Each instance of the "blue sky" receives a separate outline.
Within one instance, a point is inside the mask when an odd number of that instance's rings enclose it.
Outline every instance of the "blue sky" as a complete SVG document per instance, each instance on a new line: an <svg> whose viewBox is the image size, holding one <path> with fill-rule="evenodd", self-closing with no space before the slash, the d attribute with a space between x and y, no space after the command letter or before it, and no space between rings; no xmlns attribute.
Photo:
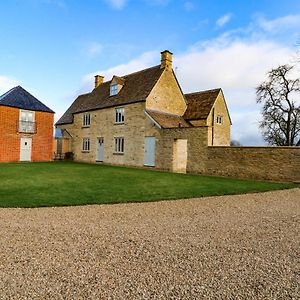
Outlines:
<svg viewBox="0 0 300 300"><path fill-rule="evenodd" d="M158 64L160 60L160 51L168 49L174 53L174 67L184 92L189 92L219 87L223 88L233 120L232 138L240 140L244 145L257 145L263 143L257 128L259 117L259 106L255 104L254 88L262 80L269 69L283 63L292 63L297 50L295 45L300 38L300 1L254 0L243 1L227 0L196 1L192 0L90 0L83 1L66 0L11 0L1 1L0 36L1 43L0 54L0 94L19 84L32 93L55 111L57 120L79 93L90 91L93 86L93 75L99 73L109 80L113 74L121 75Z"/></svg>

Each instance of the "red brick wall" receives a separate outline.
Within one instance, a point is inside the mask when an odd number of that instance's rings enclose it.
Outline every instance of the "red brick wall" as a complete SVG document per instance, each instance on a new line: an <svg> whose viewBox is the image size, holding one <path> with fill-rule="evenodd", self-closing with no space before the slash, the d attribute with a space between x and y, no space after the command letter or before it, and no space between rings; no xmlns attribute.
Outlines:
<svg viewBox="0 0 300 300"><path fill-rule="evenodd" d="M34 134L20 134L18 131L19 109L5 106L0 106L0 162L15 162L20 160L20 137L25 136L32 137L32 161L48 161L52 159L53 126L54 120L54 113L39 112L35 112L35 120L37 128L37 132Z"/></svg>

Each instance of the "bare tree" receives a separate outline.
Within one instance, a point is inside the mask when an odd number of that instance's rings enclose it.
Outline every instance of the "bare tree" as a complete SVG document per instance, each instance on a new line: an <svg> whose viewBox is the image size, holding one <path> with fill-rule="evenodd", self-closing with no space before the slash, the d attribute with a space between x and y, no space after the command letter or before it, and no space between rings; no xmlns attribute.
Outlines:
<svg viewBox="0 0 300 300"><path fill-rule="evenodd" d="M260 126L265 141L270 145L285 146L300 145L300 98L300 78L292 79L289 78L294 67L289 65L282 65L275 69L272 69L268 74L268 79L256 88L257 103L263 103L262 112L262 121L260 122Z"/></svg>
<svg viewBox="0 0 300 300"><path fill-rule="evenodd" d="M230 142L230 146L234 146L239 147L237 146L242 146L242 144L237 140L231 140Z"/></svg>

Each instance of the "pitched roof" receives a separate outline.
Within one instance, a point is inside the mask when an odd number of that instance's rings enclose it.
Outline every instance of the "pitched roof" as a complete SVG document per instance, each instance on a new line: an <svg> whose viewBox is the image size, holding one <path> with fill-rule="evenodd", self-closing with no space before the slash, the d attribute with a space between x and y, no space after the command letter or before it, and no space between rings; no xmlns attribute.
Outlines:
<svg viewBox="0 0 300 300"><path fill-rule="evenodd" d="M208 116L221 90L220 88L216 89L203 91L187 94L184 95L186 99L187 103L187 109L183 117L187 120L198 119L206 119Z"/></svg>
<svg viewBox="0 0 300 300"><path fill-rule="evenodd" d="M168 128L180 128L193 127L186 121L185 121L183 117L176 115L159 112L157 111L148 110L146 111L151 118L163 128L167 129Z"/></svg>
<svg viewBox="0 0 300 300"><path fill-rule="evenodd" d="M73 122L73 114L86 111L105 108L145 101L148 96L163 72L159 65L154 67L130 74L122 77L124 79L124 83L123 87L117 95L110 96L110 81L105 82L96 88L90 93L79 96L72 104L65 113L58 121L55 125L64 124L68 124Z"/></svg>
<svg viewBox="0 0 300 300"><path fill-rule="evenodd" d="M18 86L13 88L1 96L0 97L0 105L14 107L29 110L47 112L54 113L54 111L53 111L41 102L28 92L20 86Z"/></svg>

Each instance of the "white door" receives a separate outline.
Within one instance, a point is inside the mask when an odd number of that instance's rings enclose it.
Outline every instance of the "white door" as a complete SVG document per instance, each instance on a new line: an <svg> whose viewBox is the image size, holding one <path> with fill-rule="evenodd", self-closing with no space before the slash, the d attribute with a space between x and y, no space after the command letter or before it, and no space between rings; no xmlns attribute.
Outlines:
<svg viewBox="0 0 300 300"><path fill-rule="evenodd" d="M145 137L145 148L144 165L147 166L155 166L155 137Z"/></svg>
<svg viewBox="0 0 300 300"><path fill-rule="evenodd" d="M103 162L104 158L104 138L102 137L97 139L97 146L96 161L98 161Z"/></svg>
<svg viewBox="0 0 300 300"><path fill-rule="evenodd" d="M21 138L20 151L20 161L31 161L32 145L32 140L31 138L23 137Z"/></svg>

